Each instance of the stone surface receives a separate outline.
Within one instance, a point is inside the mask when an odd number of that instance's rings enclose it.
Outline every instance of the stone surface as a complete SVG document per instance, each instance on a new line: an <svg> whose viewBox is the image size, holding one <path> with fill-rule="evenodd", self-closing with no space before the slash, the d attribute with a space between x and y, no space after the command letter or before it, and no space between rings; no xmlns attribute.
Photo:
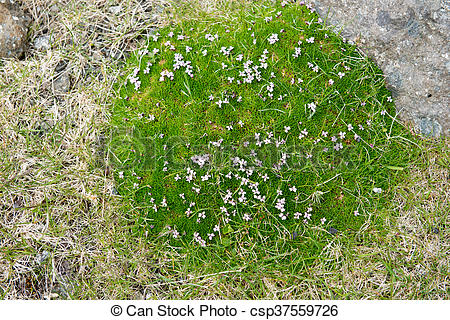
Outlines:
<svg viewBox="0 0 450 320"><path fill-rule="evenodd" d="M450 135L449 80L450 62L449 58L450 0L312 0L319 15L331 25L336 26L336 31L342 30L341 36L358 44L360 48L378 64L385 74L388 88L392 91L400 118L415 127L417 131L428 136Z"/></svg>
<svg viewBox="0 0 450 320"><path fill-rule="evenodd" d="M109 7L109 12L112 14L117 15L121 12L122 8L119 4L118 6L113 6Z"/></svg>
<svg viewBox="0 0 450 320"><path fill-rule="evenodd" d="M27 29L30 19L19 8L14 0L0 0L0 58L20 57L25 52L27 41Z"/></svg>
<svg viewBox="0 0 450 320"><path fill-rule="evenodd" d="M66 72L62 72L64 73L59 74L53 82L53 87L55 95L56 94L64 94L68 92L69 92L71 86L70 77L68 73Z"/></svg>
<svg viewBox="0 0 450 320"><path fill-rule="evenodd" d="M51 45L50 44L50 36L48 35L42 35L44 36L37 37L34 42L33 45L33 46L36 50L40 50L45 51L49 49L50 49Z"/></svg>

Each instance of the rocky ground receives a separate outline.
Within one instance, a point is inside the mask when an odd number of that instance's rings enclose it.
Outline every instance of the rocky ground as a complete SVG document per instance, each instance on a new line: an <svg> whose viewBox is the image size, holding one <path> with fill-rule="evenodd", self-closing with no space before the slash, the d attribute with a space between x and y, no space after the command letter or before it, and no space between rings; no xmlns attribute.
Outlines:
<svg viewBox="0 0 450 320"><path fill-rule="evenodd" d="M388 86L396 99L396 105L402 119L412 125L417 131L424 135L437 137L441 135L450 136L450 114L449 110L450 84L450 58L449 54L450 44L450 1L446 0L338 0L315 0L315 5L320 15L341 32L344 37L359 44L362 49L377 62L385 74Z"/></svg>

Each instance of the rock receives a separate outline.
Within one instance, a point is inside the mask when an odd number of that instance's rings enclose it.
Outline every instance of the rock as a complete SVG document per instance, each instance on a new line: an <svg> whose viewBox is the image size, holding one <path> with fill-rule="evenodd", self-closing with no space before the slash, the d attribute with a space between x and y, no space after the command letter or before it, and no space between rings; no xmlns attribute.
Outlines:
<svg viewBox="0 0 450 320"><path fill-rule="evenodd" d="M52 5L49 9L50 12L56 14L54 13L58 13L60 10L59 6L57 4L53 4L55 5Z"/></svg>
<svg viewBox="0 0 450 320"><path fill-rule="evenodd" d="M164 6L160 5L161 4L156 4L153 9L157 14L161 14L163 13L165 9Z"/></svg>
<svg viewBox="0 0 450 320"><path fill-rule="evenodd" d="M67 93L70 89L70 84L71 86L70 79L70 78L67 72L62 72L53 82L53 88L55 93L58 94L63 94Z"/></svg>
<svg viewBox="0 0 450 320"><path fill-rule="evenodd" d="M30 19L14 2L13 0L0 0L0 58L8 58L15 57L17 58L22 56L26 49L27 41L27 30Z"/></svg>
<svg viewBox="0 0 450 320"><path fill-rule="evenodd" d="M336 31L342 29L342 36L357 43L361 49L377 63L386 75L387 86L392 92L401 119L411 124L422 134L436 137L440 135L450 136L449 81L450 63L449 59L450 11L450 1L436 0L314 0L315 8L319 14L328 24L336 26Z"/></svg>
<svg viewBox="0 0 450 320"><path fill-rule="evenodd" d="M37 254L37 256L35 258L36 263L40 265L41 264L50 257L50 253L48 251L45 250L41 253Z"/></svg>
<svg viewBox="0 0 450 320"><path fill-rule="evenodd" d="M441 135L442 131L442 128L438 121L434 119L432 119L425 117L426 118L415 119L416 125L419 129L421 134L428 137L433 136L435 137Z"/></svg>
<svg viewBox="0 0 450 320"><path fill-rule="evenodd" d="M49 35L45 35L37 38L35 40L33 44L33 47L37 50L41 50L45 51L49 49L50 49L50 37Z"/></svg>
<svg viewBox="0 0 450 320"><path fill-rule="evenodd" d="M338 233L338 230L336 228L330 227L328 231L330 234L334 235Z"/></svg>
<svg viewBox="0 0 450 320"><path fill-rule="evenodd" d="M108 8L110 9L108 9L111 14L117 15L121 12L122 8L119 4L118 6L112 6Z"/></svg>
<svg viewBox="0 0 450 320"><path fill-rule="evenodd" d="M60 72L61 72L67 67L68 63L68 61L66 60L62 60L59 62L58 63L55 68L55 72L59 73Z"/></svg>

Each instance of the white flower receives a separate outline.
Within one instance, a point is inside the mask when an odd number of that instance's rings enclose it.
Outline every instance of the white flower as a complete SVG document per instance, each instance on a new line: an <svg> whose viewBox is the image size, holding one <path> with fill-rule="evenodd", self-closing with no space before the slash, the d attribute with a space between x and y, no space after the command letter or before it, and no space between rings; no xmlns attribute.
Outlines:
<svg viewBox="0 0 450 320"><path fill-rule="evenodd" d="M291 55L295 58L296 58L300 56L301 54L301 49L300 47L296 47L294 48L295 52Z"/></svg>
<svg viewBox="0 0 450 320"><path fill-rule="evenodd" d="M310 103L306 106L314 113L316 111L316 107L317 107L315 103L313 102L311 103Z"/></svg>
<svg viewBox="0 0 450 320"><path fill-rule="evenodd" d="M308 133L308 132L305 128L304 131L303 129L299 135L299 139L301 139L309 134Z"/></svg>
<svg viewBox="0 0 450 320"><path fill-rule="evenodd" d="M277 42L278 40L279 42L278 34L273 34L268 38L268 42L271 44L273 44Z"/></svg>
<svg viewBox="0 0 450 320"><path fill-rule="evenodd" d="M382 189L377 187L374 187L373 190L373 192L380 194L382 191Z"/></svg>
<svg viewBox="0 0 450 320"><path fill-rule="evenodd" d="M206 39L212 42L213 41L218 39L218 34L215 34L214 36L210 34L206 34L205 36L205 40Z"/></svg>
<svg viewBox="0 0 450 320"><path fill-rule="evenodd" d="M335 150L338 151L342 149L343 149L343 147L342 143L337 143L334 147Z"/></svg>

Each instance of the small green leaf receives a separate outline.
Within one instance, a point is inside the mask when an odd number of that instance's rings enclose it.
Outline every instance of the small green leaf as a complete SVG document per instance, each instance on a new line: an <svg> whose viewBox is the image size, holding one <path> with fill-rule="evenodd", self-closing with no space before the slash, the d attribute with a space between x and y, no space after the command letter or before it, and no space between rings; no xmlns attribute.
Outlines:
<svg viewBox="0 0 450 320"><path fill-rule="evenodd" d="M231 245L232 241L228 238L222 238L222 242L221 242L223 246L227 247Z"/></svg>
<svg viewBox="0 0 450 320"><path fill-rule="evenodd" d="M223 233L225 234L232 233L234 231L230 225L226 225L223 229Z"/></svg>

